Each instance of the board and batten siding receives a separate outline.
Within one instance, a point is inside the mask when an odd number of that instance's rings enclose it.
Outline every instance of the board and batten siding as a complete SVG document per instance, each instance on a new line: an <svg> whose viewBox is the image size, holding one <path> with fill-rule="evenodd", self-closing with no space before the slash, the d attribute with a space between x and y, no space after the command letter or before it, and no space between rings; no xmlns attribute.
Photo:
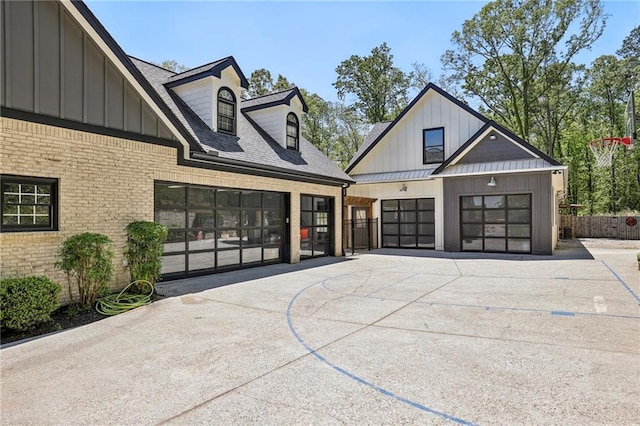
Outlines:
<svg viewBox="0 0 640 426"><path fill-rule="evenodd" d="M488 176L448 178L444 179L443 191L446 195L444 202L444 251L461 252L460 196L483 195L524 194L531 194L531 210L532 214L531 231L531 242L532 254L548 255L552 254L555 244L554 233L553 229L556 215L553 190L550 172L543 173L503 174L495 176L496 186L492 188L487 187Z"/></svg>
<svg viewBox="0 0 640 426"><path fill-rule="evenodd" d="M357 165L351 172L352 175L371 173L387 172L433 168L433 164L423 165L423 130L433 128L444 127L445 147L445 159L449 157L484 125L483 121L471 114L441 95L434 91L428 91L411 109Z"/></svg>
<svg viewBox="0 0 640 426"><path fill-rule="evenodd" d="M1 1L0 6L1 37L0 92L0 104L5 107L95 125L169 139L175 139L169 130L145 102L63 6L57 2L37 1Z"/></svg>

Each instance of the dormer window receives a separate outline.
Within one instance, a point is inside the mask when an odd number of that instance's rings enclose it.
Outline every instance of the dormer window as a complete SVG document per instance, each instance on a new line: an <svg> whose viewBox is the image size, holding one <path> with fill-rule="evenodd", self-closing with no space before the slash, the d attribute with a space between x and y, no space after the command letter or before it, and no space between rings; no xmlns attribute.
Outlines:
<svg viewBox="0 0 640 426"><path fill-rule="evenodd" d="M233 134L235 134L236 100L235 96L231 90L223 86L218 93L217 111L218 121L218 131Z"/></svg>
<svg viewBox="0 0 640 426"><path fill-rule="evenodd" d="M299 146L299 122L297 117L294 113L290 113L287 115L286 138L286 145L288 149L298 150Z"/></svg>

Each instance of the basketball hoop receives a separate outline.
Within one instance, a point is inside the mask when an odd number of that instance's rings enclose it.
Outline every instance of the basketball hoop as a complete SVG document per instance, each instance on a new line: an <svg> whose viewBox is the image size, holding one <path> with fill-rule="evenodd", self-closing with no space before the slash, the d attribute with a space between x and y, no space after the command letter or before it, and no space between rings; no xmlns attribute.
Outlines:
<svg viewBox="0 0 640 426"><path fill-rule="evenodd" d="M612 163L613 153L618 145L629 147L631 143L631 138L629 137L620 138L612 137L597 139L589 142L589 146L596 160L597 167L610 167Z"/></svg>

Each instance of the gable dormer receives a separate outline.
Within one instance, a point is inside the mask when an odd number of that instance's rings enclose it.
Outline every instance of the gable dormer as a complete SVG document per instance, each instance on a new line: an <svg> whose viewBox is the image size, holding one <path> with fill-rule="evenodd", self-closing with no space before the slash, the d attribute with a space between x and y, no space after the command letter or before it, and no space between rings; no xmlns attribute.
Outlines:
<svg viewBox="0 0 640 426"><path fill-rule="evenodd" d="M285 148L295 150L299 150L299 144L302 131L302 120L303 114L307 112L308 108L298 88L296 87L284 91L260 97L247 100L242 102L242 112L246 114L254 121L278 143Z"/></svg>
<svg viewBox="0 0 640 426"><path fill-rule="evenodd" d="M208 126L214 131L238 136L238 119L241 88L248 89L248 81L238 66L234 58L232 56L174 75L164 85L179 96L200 118Z"/></svg>

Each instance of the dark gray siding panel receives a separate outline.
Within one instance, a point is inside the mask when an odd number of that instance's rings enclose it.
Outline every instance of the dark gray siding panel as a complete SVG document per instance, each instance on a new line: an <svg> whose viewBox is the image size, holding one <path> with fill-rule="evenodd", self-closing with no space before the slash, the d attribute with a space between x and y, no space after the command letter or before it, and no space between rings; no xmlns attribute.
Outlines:
<svg viewBox="0 0 640 426"><path fill-rule="evenodd" d="M124 80L110 62L107 62L106 66L107 86L106 90L107 102L107 126L111 128L122 129L124 128Z"/></svg>
<svg viewBox="0 0 640 426"><path fill-rule="evenodd" d="M139 133L141 132L141 125L142 121L141 114L141 100L135 93L128 83L126 86L125 94L126 106L125 105L126 113L126 123L125 130L127 131Z"/></svg>
<svg viewBox="0 0 640 426"><path fill-rule="evenodd" d="M10 88L7 94L9 103L15 108L32 111L34 107L34 69L33 6L32 2L4 2L7 8L6 23L9 34L7 41L8 69L7 77Z"/></svg>
<svg viewBox="0 0 640 426"><path fill-rule="evenodd" d="M48 115L56 116L60 116L60 61L59 44L60 46L59 4L55 2L44 1L35 3L37 12L36 17L38 32L38 42L37 47L38 55L36 55L37 63L37 80L36 89L37 93L36 102L37 112Z"/></svg>
<svg viewBox="0 0 640 426"><path fill-rule="evenodd" d="M85 74L86 104L87 109L86 120L89 124L105 125L105 59L95 44L88 40L85 35Z"/></svg>
<svg viewBox="0 0 640 426"><path fill-rule="evenodd" d="M90 37L59 2L1 1L0 6L0 104L9 108L95 125L169 139L176 139L144 100L128 83L115 64L111 62L107 53L100 50Z"/></svg>
<svg viewBox="0 0 640 426"><path fill-rule="evenodd" d="M493 162L535 158L531 154L518 146L501 135L496 133L496 140L490 140L488 136L475 145L473 149L466 154L459 162L462 164L476 163Z"/></svg>
<svg viewBox="0 0 640 426"><path fill-rule="evenodd" d="M496 187L492 188L487 187L490 176L465 177L444 179L444 250L456 252L461 251L460 234L460 197L468 195L515 194L532 194L532 254L551 254L552 250L553 196L550 171L545 173L528 173L504 175L495 175Z"/></svg>
<svg viewBox="0 0 640 426"><path fill-rule="evenodd" d="M157 120L155 116L149 107L143 102L142 115L142 133L146 135L155 136L157 135Z"/></svg>
<svg viewBox="0 0 640 426"><path fill-rule="evenodd" d="M62 81L63 95L63 99L62 118L84 122L83 118L83 105L84 93L83 89L84 71L83 56L84 58L83 39L83 33L68 14L64 13L62 53L63 61Z"/></svg>

